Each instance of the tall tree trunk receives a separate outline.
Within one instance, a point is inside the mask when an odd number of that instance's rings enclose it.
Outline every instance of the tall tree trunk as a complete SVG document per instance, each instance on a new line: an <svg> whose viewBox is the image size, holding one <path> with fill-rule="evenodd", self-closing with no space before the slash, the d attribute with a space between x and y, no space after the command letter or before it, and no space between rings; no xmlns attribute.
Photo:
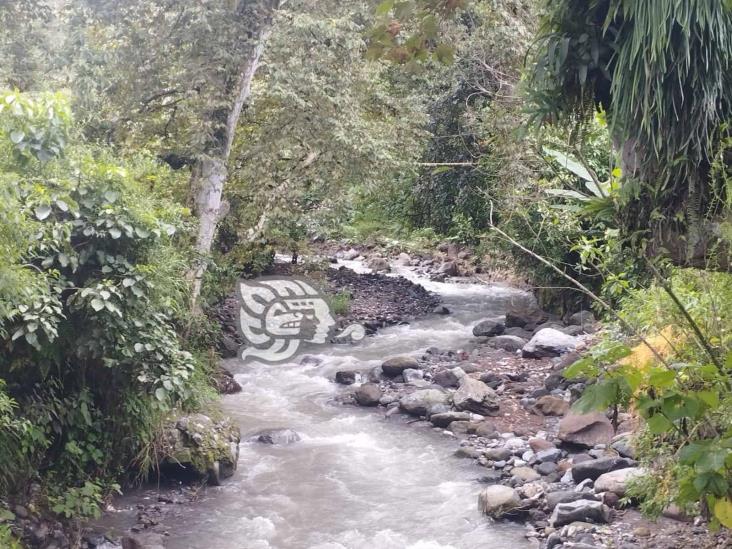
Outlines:
<svg viewBox="0 0 732 549"><path fill-rule="evenodd" d="M233 101L227 117L223 143L215 153L200 156L194 167L192 181L195 197L195 206L199 221L199 230L196 243L196 250L199 256L195 266L189 274L192 282L191 291L191 311L198 311L198 300L202 285L202 279L207 267L206 256L210 254L219 221L222 216L222 196L228 173L227 166L236 135L236 131L242 110L250 96L252 82L259 66L265 45L272 31L272 19L271 11L262 23L253 48L250 54L243 64L233 96Z"/></svg>

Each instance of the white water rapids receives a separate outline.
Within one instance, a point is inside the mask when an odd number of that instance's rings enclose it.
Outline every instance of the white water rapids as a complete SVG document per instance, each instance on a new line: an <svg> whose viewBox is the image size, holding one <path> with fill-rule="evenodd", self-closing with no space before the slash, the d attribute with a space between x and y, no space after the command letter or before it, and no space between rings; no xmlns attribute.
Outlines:
<svg viewBox="0 0 732 549"><path fill-rule="evenodd" d="M328 345L320 347L320 364L296 362L284 365L241 364L236 358L225 362L243 388L242 392L222 398L222 409L242 427L242 442L238 471L220 487L209 487L196 503L180 505L165 516L159 528L169 533L165 540L166 549L521 549L527 546L522 525L492 523L479 513L477 503L482 469L472 461L453 456L457 444L450 437L431 428L407 426L400 416L384 417L383 409L365 409L333 403L338 392L352 390L332 383L336 370L367 370L393 355L418 353L431 346L447 349L471 349L471 327L480 319L501 314L509 300L527 300L527 294L506 287L468 284L436 283L419 278L404 268L399 272L440 295L452 314L444 317L432 316L405 325L386 328L356 345ZM247 441L248 435L268 427L288 427L300 433L302 441L280 447ZM108 526L122 526L134 513L134 504L156 497L149 489L115 501L119 511L101 521Z"/></svg>

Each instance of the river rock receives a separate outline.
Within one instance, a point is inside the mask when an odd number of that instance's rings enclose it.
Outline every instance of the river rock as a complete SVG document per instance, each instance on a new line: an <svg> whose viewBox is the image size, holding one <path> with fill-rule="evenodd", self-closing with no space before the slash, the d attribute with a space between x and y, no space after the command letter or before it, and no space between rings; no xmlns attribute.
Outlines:
<svg viewBox="0 0 732 549"><path fill-rule="evenodd" d="M511 471L511 475L516 478L524 482L532 482L537 480L541 478L541 475L536 471L530 467L524 466L514 467Z"/></svg>
<svg viewBox="0 0 732 549"><path fill-rule="evenodd" d="M546 461L535 466L536 472L544 476L550 475L556 472L558 468L557 464L550 461Z"/></svg>
<svg viewBox="0 0 732 549"><path fill-rule="evenodd" d="M382 363L381 369L384 376L392 378L399 376L407 369L419 369L420 367L419 363L416 358L409 356L396 356L388 359Z"/></svg>
<svg viewBox="0 0 732 549"><path fill-rule="evenodd" d="M575 313L570 316L566 322L570 325L577 325L581 326L587 324L593 324L596 320L594 315L592 311L586 310L582 310Z"/></svg>
<svg viewBox="0 0 732 549"><path fill-rule="evenodd" d="M611 447L621 456L633 459L636 459L636 451L629 433L625 433L615 436L611 443Z"/></svg>
<svg viewBox="0 0 732 549"><path fill-rule="evenodd" d="M374 272L387 272L391 271L389 263L385 258L379 257L372 257L367 261L366 266Z"/></svg>
<svg viewBox="0 0 732 549"><path fill-rule="evenodd" d="M453 397L453 403L456 409L463 411L469 411L486 416L497 415L499 411L499 405L495 391L480 381L465 375L460 381L459 386Z"/></svg>
<svg viewBox="0 0 732 549"><path fill-rule="evenodd" d="M605 415L598 412L579 415L574 414L570 414L566 416L560 421L559 428L558 438L564 442L574 444L585 447L591 448L598 444L608 444L613 436L613 429L612 425Z"/></svg>
<svg viewBox="0 0 732 549"><path fill-rule="evenodd" d="M564 416L569 410L569 403L558 397L547 395L539 398L533 407L541 414L547 416Z"/></svg>
<svg viewBox="0 0 732 549"><path fill-rule="evenodd" d="M506 319L505 323L506 327L512 328L510 327L524 328L527 324L536 326L546 321L549 317L547 313L535 307L510 307L506 312Z"/></svg>
<svg viewBox="0 0 732 549"><path fill-rule="evenodd" d="M555 445L549 441L545 439L541 438L531 438L528 442L530 447L537 455L540 451L550 449L554 449Z"/></svg>
<svg viewBox="0 0 732 549"><path fill-rule="evenodd" d="M496 448L489 448L485 450L483 455L489 460L496 461L504 461L509 459L514 453L509 449L504 447L498 447Z"/></svg>
<svg viewBox="0 0 732 549"><path fill-rule="evenodd" d="M635 462L626 458L614 457L610 456L597 459L589 460L574 465L572 469L572 475L575 482L579 483L586 479L594 480L604 474L609 472L634 466Z"/></svg>
<svg viewBox="0 0 732 549"><path fill-rule="evenodd" d="M594 484L594 489L596 493L607 492L612 492L621 498L625 495L630 481L643 475L644 471L640 468L636 467L628 467L621 469L617 469L599 476Z"/></svg>
<svg viewBox="0 0 732 549"><path fill-rule="evenodd" d="M438 273L447 276L459 276L459 271L457 263L453 261L447 261L442 263L438 269Z"/></svg>
<svg viewBox="0 0 732 549"><path fill-rule="evenodd" d="M559 356L564 353L575 350L577 343L577 339L553 328L545 328L537 332L522 350L522 356L526 358L538 358Z"/></svg>
<svg viewBox="0 0 732 549"><path fill-rule="evenodd" d="M255 434L252 438L258 442L266 444L277 445L285 445L300 441L301 439L298 433L291 429L285 428L279 429L268 429Z"/></svg>
<svg viewBox="0 0 732 549"><path fill-rule="evenodd" d="M554 528L572 523L577 521L601 523L608 523L611 519L612 510L601 502L583 499L574 502L557 504L553 512L549 521L550 525Z"/></svg>
<svg viewBox="0 0 732 549"><path fill-rule="evenodd" d="M400 266L409 266L411 263L411 258L408 253L402 252L397 256L397 257L395 261L396 264Z"/></svg>
<svg viewBox="0 0 732 549"><path fill-rule="evenodd" d="M515 352L522 349L528 341L518 336L508 335L499 335L491 339L490 342L495 348L504 350L508 352Z"/></svg>
<svg viewBox="0 0 732 549"><path fill-rule="evenodd" d="M434 389L422 389L402 397L399 401L400 408L407 413L412 415L419 416L426 415L433 406L440 405L446 405L449 401L449 395L440 390Z"/></svg>
<svg viewBox="0 0 732 549"><path fill-rule="evenodd" d="M438 305L432 310L433 314L444 315L449 315L450 311L446 306L442 305Z"/></svg>
<svg viewBox="0 0 732 549"><path fill-rule="evenodd" d="M361 406L377 406L382 396L382 392L380 386L375 383L364 383L357 388L354 394L357 403Z"/></svg>
<svg viewBox="0 0 732 549"><path fill-rule="evenodd" d="M442 413L432 414L429 419L432 424L437 427L444 428L448 427L452 422L459 421L469 421L471 418L471 414L467 412L448 411Z"/></svg>
<svg viewBox="0 0 732 549"><path fill-rule="evenodd" d="M541 450L536 453L536 459L540 462L552 462L556 463L560 460L562 455L562 451L557 448L554 447Z"/></svg>
<svg viewBox="0 0 732 549"><path fill-rule="evenodd" d="M180 417L171 422L164 428L162 442L164 457L161 464L174 474L176 470L181 469L207 479L211 484L218 485L226 478L232 476L237 466L239 451L240 429L227 418L219 421L214 421L206 415L198 413Z"/></svg>
<svg viewBox="0 0 732 549"><path fill-rule="evenodd" d="M412 383L422 381L425 373L421 370L415 369L411 369L406 369L402 372L402 376L405 383Z"/></svg>
<svg viewBox="0 0 732 549"><path fill-rule="evenodd" d="M560 490L562 491L551 492L546 495L546 505L549 511L552 511L559 503L569 503L581 500L592 500L599 501L598 496L590 492L585 492L573 490Z"/></svg>
<svg viewBox="0 0 732 549"><path fill-rule="evenodd" d="M489 337L501 335L505 329L505 325L502 321L489 319L481 321L473 327L472 332L475 337Z"/></svg>
<svg viewBox="0 0 732 549"><path fill-rule="evenodd" d="M494 518L500 518L521 506L521 501L517 491L510 487L496 484L485 488L479 495L479 509L485 514Z"/></svg>
<svg viewBox="0 0 732 549"><path fill-rule="evenodd" d="M338 371L335 375L335 382L339 384L346 385L350 385L356 382L356 371Z"/></svg>
<svg viewBox="0 0 732 549"><path fill-rule="evenodd" d="M354 260L361 255L360 252L352 248L351 249L341 252L339 252L335 255L345 260Z"/></svg>
<svg viewBox="0 0 732 549"><path fill-rule="evenodd" d="M466 375L464 371L461 368L457 367L456 368L439 370L433 375L432 379L434 383L443 387L456 387L460 384L460 379Z"/></svg>

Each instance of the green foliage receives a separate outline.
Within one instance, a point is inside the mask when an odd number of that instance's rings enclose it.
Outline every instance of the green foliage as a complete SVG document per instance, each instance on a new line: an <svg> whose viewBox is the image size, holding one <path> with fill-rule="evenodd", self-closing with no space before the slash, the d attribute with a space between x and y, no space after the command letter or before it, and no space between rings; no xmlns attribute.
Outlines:
<svg viewBox="0 0 732 549"><path fill-rule="evenodd" d="M605 341L565 371L565 377L590 379L592 383L574 406L580 411L605 410L609 407L635 409L645 421L644 433L637 439L641 462L654 472L653 481L642 479L633 485L630 496L641 498L646 512L658 514L672 502L689 511L706 510L714 525L732 526L729 515L729 479L732 474L732 432L729 428L732 410L730 369L732 365L732 317L732 274L674 269L668 281L669 287L710 345L717 364L711 362L708 352L701 346L688 320L666 290L655 284L647 289L635 289L624 293L620 314L630 326L637 326L646 339L634 350L614 340ZM654 347L656 355L649 352L646 345Z"/></svg>
<svg viewBox="0 0 732 549"><path fill-rule="evenodd" d="M104 494L108 492L103 490L102 486L94 482L87 481L80 487L71 487L56 495L49 495L49 501L52 511L58 515L68 519L75 518L97 518L101 515L100 508L104 499ZM119 491L119 486L114 484L111 488L116 491Z"/></svg>
<svg viewBox="0 0 732 549"><path fill-rule="evenodd" d="M343 291L329 297L328 300L330 306L334 313L338 315L344 315L350 311L350 307L352 296L348 291Z"/></svg>

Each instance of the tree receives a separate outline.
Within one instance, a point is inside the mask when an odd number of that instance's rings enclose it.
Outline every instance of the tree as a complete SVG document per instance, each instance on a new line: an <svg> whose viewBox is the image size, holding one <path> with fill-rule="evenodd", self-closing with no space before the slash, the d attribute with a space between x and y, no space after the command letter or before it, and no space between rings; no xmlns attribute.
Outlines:
<svg viewBox="0 0 732 549"><path fill-rule="evenodd" d="M566 0L547 2L529 81L536 119L542 122L568 121L580 127L599 103L605 108L625 181L620 191L621 207L618 212L625 234L652 253L664 250L677 262L690 265L716 264L717 268L729 269L729 248L719 240L720 224L729 220L729 187L725 177L715 178L713 166L722 162L722 171L728 171L729 159L724 150L732 108L727 92L732 84L732 11L721 2L677 2L670 0L635 2L620 0Z"/></svg>
<svg viewBox="0 0 732 549"><path fill-rule="evenodd" d="M220 0L204 3L180 3L157 0L135 0L131 2L87 1L72 9L69 16L70 50L76 59L74 75L81 79L79 107L90 114L89 133L120 144L142 141L153 147L175 167L191 166L191 201L199 221L196 249L200 256L191 271L192 306L195 310L206 265L205 256L209 254L222 212L222 193L228 177L228 163L242 110L248 101L253 80L272 29L274 15L285 0Z"/></svg>

